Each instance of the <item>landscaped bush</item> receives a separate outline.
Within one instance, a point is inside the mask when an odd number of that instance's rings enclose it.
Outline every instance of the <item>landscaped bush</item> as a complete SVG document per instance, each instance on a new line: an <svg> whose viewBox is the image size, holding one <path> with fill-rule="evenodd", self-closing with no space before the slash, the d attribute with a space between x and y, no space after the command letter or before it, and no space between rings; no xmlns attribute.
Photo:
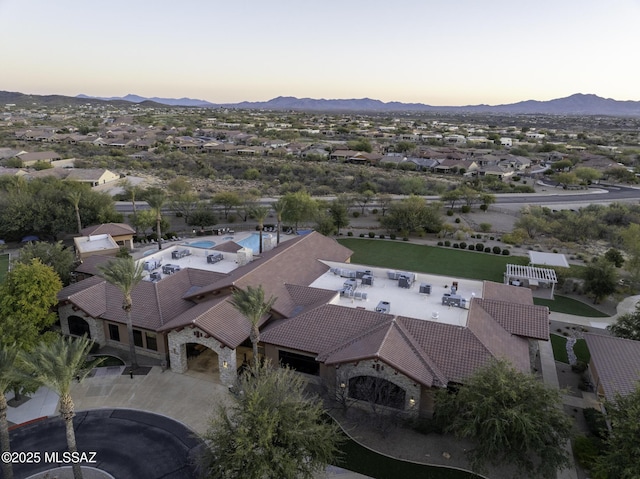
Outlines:
<svg viewBox="0 0 640 479"><path fill-rule="evenodd" d="M460 249L466 249L467 247L467 243L465 242L461 242L460 245Z"/></svg>
<svg viewBox="0 0 640 479"><path fill-rule="evenodd" d="M460 248L460 245L457 243L453 243L452 247L457 249Z"/></svg>
<svg viewBox="0 0 640 479"><path fill-rule="evenodd" d="M437 246L443 246L443 242L442 241L438 241L440 242L437 242Z"/></svg>
<svg viewBox="0 0 640 479"><path fill-rule="evenodd" d="M403 241L409 241L409 238L407 237L403 237Z"/></svg>
<svg viewBox="0 0 640 479"><path fill-rule="evenodd" d="M392 233L393 234L389 234L391 235L389 236L391 240L395 240L396 239L396 235Z"/></svg>
<svg viewBox="0 0 640 479"><path fill-rule="evenodd" d="M369 238L375 238L375 233L373 232L369 232L368 234Z"/></svg>
<svg viewBox="0 0 640 479"><path fill-rule="evenodd" d="M360 238L364 238L365 236L365 234L364 233L360 233L359 236Z"/></svg>
<svg viewBox="0 0 640 479"><path fill-rule="evenodd" d="M492 248L494 254L500 254L501 252L501 248L498 246L494 246L493 249Z"/></svg>
<svg viewBox="0 0 640 479"><path fill-rule="evenodd" d="M602 412L594 408L584 408L583 413L586 423L588 429L591 434L601 439L605 439L607 437L607 433L608 429L606 423L605 417Z"/></svg>
<svg viewBox="0 0 640 479"><path fill-rule="evenodd" d="M464 213L469 213L471 211L471 207L468 205L463 205L461 208L461 212Z"/></svg>
<svg viewBox="0 0 640 479"><path fill-rule="evenodd" d="M480 252L484 250L484 244L482 243L478 243L475 245L476 251L480 251Z"/></svg>
<svg viewBox="0 0 640 479"><path fill-rule="evenodd" d="M385 239L385 235L384 234L380 234L379 237L381 239Z"/></svg>
<svg viewBox="0 0 640 479"><path fill-rule="evenodd" d="M458 217L454 219L455 223L459 224L461 221L462 220Z"/></svg>
<svg viewBox="0 0 640 479"><path fill-rule="evenodd" d="M596 438L580 435L575 438L573 442L573 451L578 462L584 469L588 470L592 469L598 459L599 451L602 446ZM591 477L597 477L596 475Z"/></svg>
<svg viewBox="0 0 640 479"><path fill-rule="evenodd" d="M577 361L575 364L571 365L571 367L572 371L578 373L582 373L586 371L588 364L583 361Z"/></svg>
<svg viewBox="0 0 640 479"><path fill-rule="evenodd" d="M351 237L353 236L353 232L351 231L350 230L347 234L347 236Z"/></svg>
<svg viewBox="0 0 640 479"><path fill-rule="evenodd" d="M355 210L352 214L354 218L358 218L360 216L360 212L356 211Z"/></svg>
<svg viewBox="0 0 640 479"><path fill-rule="evenodd" d="M484 248L484 252L486 253L490 253L491 252L491 248L487 246L487 247Z"/></svg>
<svg viewBox="0 0 640 479"><path fill-rule="evenodd" d="M377 208L373 208L372 210L372 214L378 214L379 210Z"/></svg>
<svg viewBox="0 0 640 479"><path fill-rule="evenodd" d="M510 250L505 248L505 249L502 250L502 255L508 256L509 254L510 256Z"/></svg>
<svg viewBox="0 0 640 479"><path fill-rule="evenodd" d="M468 246L468 250L474 251L475 249L475 245L473 244L469 244Z"/></svg>
<svg viewBox="0 0 640 479"><path fill-rule="evenodd" d="M447 209L446 215L450 217L454 215L454 211L450 209L448 211Z"/></svg>
<svg viewBox="0 0 640 479"><path fill-rule="evenodd" d="M445 242L444 240L444 245L445 247L449 247L451 245L450 241L446 240Z"/></svg>

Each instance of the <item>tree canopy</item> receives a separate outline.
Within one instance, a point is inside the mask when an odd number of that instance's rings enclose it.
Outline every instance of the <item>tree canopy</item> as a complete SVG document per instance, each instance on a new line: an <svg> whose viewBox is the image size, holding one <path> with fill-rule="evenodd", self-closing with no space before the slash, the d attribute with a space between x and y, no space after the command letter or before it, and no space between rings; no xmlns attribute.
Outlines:
<svg viewBox="0 0 640 479"><path fill-rule="evenodd" d="M237 387L239 394L234 395L230 406L221 405L204 437L210 447L204 465L206 477L220 479L291 479L298 478L311 479L336 457L340 433L337 426L323 417L324 411L319 399L307 396L304 391L307 383L300 375L287 368L273 369L267 361L264 365L253 364L249 371L240 376Z"/></svg>
<svg viewBox="0 0 640 479"><path fill-rule="evenodd" d="M0 286L0 342L5 345L16 344L19 349L28 350L34 347L40 341L42 332L56 321L56 316L51 309L58 302L57 294L62 288L61 280L51 267L43 264L39 259L35 258L28 264L19 263L9 272Z"/></svg>
<svg viewBox="0 0 640 479"><path fill-rule="evenodd" d="M390 204L387 214L380 219L382 225L390 231L398 231L406 234L423 231L430 232L439 232L442 228L443 221L440 209L441 205L438 203L431 203L427 204L425 200L417 196L412 196Z"/></svg>
<svg viewBox="0 0 640 479"><path fill-rule="evenodd" d="M483 471L487 463L498 464L512 464L529 477L556 478L556 469L568 467L569 459L564 447L571 434L571 422L561 409L561 396L558 390L548 388L535 376L517 370L505 360L493 361L472 375L456 393L441 390L436 397L436 415L448 431L458 436L475 440L476 447L468 453L473 469Z"/></svg>
<svg viewBox="0 0 640 479"><path fill-rule="evenodd" d="M610 324L607 328L614 336L633 340L640 341L640 303L637 303L635 312L622 314L617 319L614 323Z"/></svg>
<svg viewBox="0 0 640 479"><path fill-rule="evenodd" d="M65 247L61 241L55 243L41 242L31 242L25 245L21 248L19 257L17 261L24 264L29 264L33 259L38 258L44 264L53 268L60 278L63 284L68 284L70 275L75 261L73 250Z"/></svg>

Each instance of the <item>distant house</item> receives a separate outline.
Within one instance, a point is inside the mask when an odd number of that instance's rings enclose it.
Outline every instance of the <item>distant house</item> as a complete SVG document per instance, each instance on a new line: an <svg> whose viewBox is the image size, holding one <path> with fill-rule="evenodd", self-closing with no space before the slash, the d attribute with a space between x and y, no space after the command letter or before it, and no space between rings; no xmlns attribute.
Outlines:
<svg viewBox="0 0 640 479"><path fill-rule="evenodd" d="M82 261L89 257L94 255L109 256L115 256L119 251L119 246L109 234L100 234L96 235L83 236L74 238L74 243L77 258Z"/></svg>
<svg viewBox="0 0 640 479"><path fill-rule="evenodd" d="M18 157L21 160L24 167L34 166L33 165L39 162L43 162L50 163L54 161L62 159L62 157L57 153L53 151L42 151L44 152L39 152L19 154Z"/></svg>
<svg viewBox="0 0 640 479"><path fill-rule="evenodd" d="M117 174L105 169L72 169L67 176L66 179L90 184L93 187L117 180L121 177Z"/></svg>

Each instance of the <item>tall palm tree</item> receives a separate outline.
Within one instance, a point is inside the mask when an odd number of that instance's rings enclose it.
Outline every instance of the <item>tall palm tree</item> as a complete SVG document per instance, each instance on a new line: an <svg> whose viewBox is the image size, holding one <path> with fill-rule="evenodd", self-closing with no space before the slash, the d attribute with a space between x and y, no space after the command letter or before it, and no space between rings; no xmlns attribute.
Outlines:
<svg viewBox="0 0 640 479"><path fill-rule="evenodd" d="M74 207L77 222L78 234L81 234L82 226L81 218L80 213L79 204L82 198L82 191L72 191L68 193L67 197Z"/></svg>
<svg viewBox="0 0 640 479"><path fill-rule="evenodd" d="M262 254L263 250L263 235L262 235L264 227L264 221L270 212L271 208L264 206L256 206L251 209L251 215L255 218L258 223L259 229L259 253Z"/></svg>
<svg viewBox="0 0 640 479"><path fill-rule="evenodd" d="M162 234L161 229L162 213L162 209L167 199L166 195L160 191L158 191L147 196L146 200L149 206L154 213L156 218L156 230L159 250L163 249L162 248Z"/></svg>
<svg viewBox="0 0 640 479"><path fill-rule="evenodd" d="M17 354L17 349L14 347L1 346L0 349L0 438L1 452L4 454L10 452L10 446L7 413L8 405L6 400L5 393L10 387L14 380L15 366ZM13 479L13 471L11 461L2 461L2 474L5 479Z"/></svg>
<svg viewBox="0 0 640 479"><path fill-rule="evenodd" d="M132 306L132 292L135 287L143 279L143 267L142 263L136 263L131 257L113 259L105 264L97 266L101 276L108 282L120 290L123 295L122 309L126 312L126 316L131 362L131 368L135 370L138 367L135 347L131 314Z"/></svg>
<svg viewBox="0 0 640 479"><path fill-rule="evenodd" d="M277 229L277 246L280 242L280 236L282 220L282 216L286 208L286 202L281 199L270 205L276 214L277 224L276 231Z"/></svg>
<svg viewBox="0 0 640 479"><path fill-rule="evenodd" d="M252 343L254 363L258 364L259 322L271 309L277 298L271 296L269 300L265 302L264 295L264 291L261 285L257 287L248 286L246 290L236 289L232 295L231 304L251 323L250 339Z"/></svg>
<svg viewBox="0 0 640 479"><path fill-rule="evenodd" d="M74 380L83 379L96 366L103 361L102 357L87 364L87 356L91 348L92 341L85 337L75 338L60 336L53 341L41 342L29 353L20 352L18 369L23 375L32 379L56 392L60 397L59 414L65 422L67 444L69 452L76 453L77 449L73 420L75 414L73 400L70 393L71 386ZM82 471L79 463L74 463L72 467L74 479L82 479Z"/></svg>

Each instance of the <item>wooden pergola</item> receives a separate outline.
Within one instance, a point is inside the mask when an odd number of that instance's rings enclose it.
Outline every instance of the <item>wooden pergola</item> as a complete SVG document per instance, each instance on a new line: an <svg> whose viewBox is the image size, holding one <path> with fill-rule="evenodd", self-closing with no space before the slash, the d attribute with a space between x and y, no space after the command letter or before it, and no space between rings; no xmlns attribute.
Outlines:
<svg viewBox="0 0 640 479"><path fill-rule="evenodd" d="M526 286L532 289L537 289L538 287L551 288L551 296L553 299L555 284L557 284L557 276L555 270L552 269L529 266L507 264L507 270L505 274L505 284L511 284L517 286Z"/></svg>

